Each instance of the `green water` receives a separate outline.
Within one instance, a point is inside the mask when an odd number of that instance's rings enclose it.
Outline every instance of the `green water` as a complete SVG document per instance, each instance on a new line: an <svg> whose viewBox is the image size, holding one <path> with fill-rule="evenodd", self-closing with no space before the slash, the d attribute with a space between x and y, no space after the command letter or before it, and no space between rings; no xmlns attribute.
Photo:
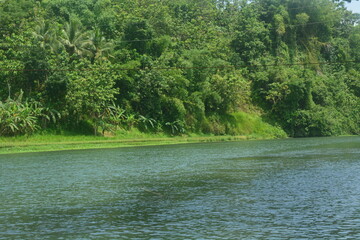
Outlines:
<svg viewBox="0 0 360 240"><path fill-rule="evenodd" d="M131 148L8 155L0 155L1 172L0 180L0 239L360 239L360 137L341 137L337 138L321 138L198 144Z"/></svg>

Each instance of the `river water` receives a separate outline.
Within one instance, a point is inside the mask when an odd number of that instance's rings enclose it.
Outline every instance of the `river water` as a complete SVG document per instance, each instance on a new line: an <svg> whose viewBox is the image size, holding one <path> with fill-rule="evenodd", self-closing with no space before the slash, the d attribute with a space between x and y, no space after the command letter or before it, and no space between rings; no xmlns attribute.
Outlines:
<svg viewBox="0 0 360 240"><path fill-rule="evenodd" d="M0 155L1 174L0 179L0 239L360 239L360 137L340 137L336 138L316 138L196 144L129 148L6 155Z"/></svg>

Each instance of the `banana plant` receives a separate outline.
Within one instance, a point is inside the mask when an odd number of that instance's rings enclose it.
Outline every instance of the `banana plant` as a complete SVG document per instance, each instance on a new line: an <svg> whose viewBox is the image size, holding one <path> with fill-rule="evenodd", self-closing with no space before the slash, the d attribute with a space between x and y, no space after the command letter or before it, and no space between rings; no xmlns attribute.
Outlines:
<svg viewBox="0 0 360 240"><path fill-rule="evenodd" d="M139 115L138 117L138 121L140 125L140 127L145 129L146 131L151 129L155 129L157 121L155 119L146 117L142 115Z"/></svg>
<svg viewBox="0 0 360 240"><path fill-rule="evenodd" d="M171 130L171 134L176 135L174 134L178 134L185 133L184 122L179 120L175 120L177 121L170 122L166 122L165 125L165 126L169 126Z"/></svg>
<svg viewBox="0 0 360 240"><path fill-rule="evenodd" d="M18 97L15 99L8 98L5 102L0 102L0 136L13 136L33 133L41 128L40 123L42 121L52 121L54 122L61 117L59 113L51 109L42 107L42 105L38 102L23 101L23 92L21 91Z"/></svg>

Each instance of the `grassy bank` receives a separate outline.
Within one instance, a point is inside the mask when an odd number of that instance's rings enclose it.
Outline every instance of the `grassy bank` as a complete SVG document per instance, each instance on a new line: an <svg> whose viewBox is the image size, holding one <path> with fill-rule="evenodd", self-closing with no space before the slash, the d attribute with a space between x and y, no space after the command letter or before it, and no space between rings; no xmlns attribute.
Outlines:
<svg viewBox="0 0 360 240"><path fill-rule="evenodd" d="M41 134L37 134L29 136L7 137L0 137L0 154L53 151L87 149L112 148L137 146L177 144L203 142L240 141L238 140L284 138L286 135L281 129L272 126L262 121L260 117L244 113L235 113L230 119L222 121L228 121L229 126L233 129L233 135L223 135L217 136L209 134L190 134L179 136L171 136L164 133L144 133L135 128L127 131L123 130L119 130L115 135L95 136L74 134L70 132L63 132L57 134L46 132Z"/></svg>
<svg viewBox="0 0 360 240"><path fill-rule="evenodd" d="M0 144L0 154L34 152L52 151L69 150L90 149L109 148L128 147L137 146L158 145L179 144L186 143L205 142L228 141L242 140L250 138L243 136L213 136L191 137L187 136L177 137L165 137L157 138L153 137L149 138L127 139L116 139L102 138L100 137L90 140L85 136L82 140L80 136L77 138L69 137L47 136L50 141L36 141L30 137L29 141L2 141Z"/></svg>

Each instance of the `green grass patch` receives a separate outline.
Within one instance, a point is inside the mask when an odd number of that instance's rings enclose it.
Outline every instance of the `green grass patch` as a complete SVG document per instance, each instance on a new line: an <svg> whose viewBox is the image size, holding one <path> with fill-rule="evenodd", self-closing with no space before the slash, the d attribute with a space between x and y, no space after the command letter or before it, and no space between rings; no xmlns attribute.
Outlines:
<svg viewBox="0 0 360 240"><path fill-rule="evenodd" d="M144 135L140 138L121 138L117 137L115 138L99 137L79 136L73 137L48 135L42 138L36 137L32 138L32 137L27 138L26 141L22 141L18 138L14 139L4 138L0 138L0 154L36 152L70 150L91 149L110 148L131 147L138 146L161 145L178 144L202 142L211 142L236 141L250 139L245 136L187 136L165 137L156 137L152 136L147 139Z"/></svg>
<svg viewBox="0 0 360 240"><path fill-rule="evenodd" d="M233 130L236 134L241 135L251 136L263 138L284 138L288 136L282 128L278 126L274 126L264 121L259 115L242 112L238 112L230 115L232 119L231 119Z"/></svg>

